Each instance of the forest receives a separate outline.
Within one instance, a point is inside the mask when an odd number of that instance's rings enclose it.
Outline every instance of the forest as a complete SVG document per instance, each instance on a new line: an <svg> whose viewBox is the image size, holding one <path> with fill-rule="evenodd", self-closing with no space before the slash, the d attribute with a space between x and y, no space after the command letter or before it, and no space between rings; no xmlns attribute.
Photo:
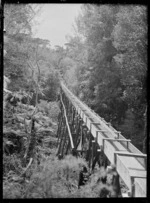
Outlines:
<svg viewBox="0 0 150 203"><path fill-rule="evenodd" d="M35 18L41 11L41 4L4 4L4 22L3 69L4 76L3 79L3 199L30 198L52 198L103 197L102 191L105 189L113 194L112 187L103 183L97 184L100 177L106 176L105 171L101 168L101 174L98 173L92 174L86 184L82 187L78 187L78 181L80 172L82 167L88 167L84 159L67 155L64 159L60 160L56 157L57 149L57 138L58 118L60 110L58 99L60 88L59 77L62 76L70 90L82 101L108 122L110 122L115 129L120 131L125 138L130 139L137 148L144 153L147 153L147 43L147 7L143 5L110 5L82 4L81 11L75 21L74 28L74 35L67 35L67 42L64 47L59 45L52 48L49 40L37 38L33 37L32 27L35 22ZM121 189L124 190L125 186Z"/></svg>

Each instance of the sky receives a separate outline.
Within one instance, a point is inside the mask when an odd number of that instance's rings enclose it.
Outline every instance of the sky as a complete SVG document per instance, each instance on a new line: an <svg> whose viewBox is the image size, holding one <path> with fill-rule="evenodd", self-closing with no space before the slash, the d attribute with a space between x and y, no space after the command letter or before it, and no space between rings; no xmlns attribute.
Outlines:
<svg viewBox="0 0 150 203"><path fill-rule="evenodd" d="M73 34L73 30L72 25L75 21L74 21L76 16L77 17L80 11L81 4L44 4L42 8L41 14L37 17L37 21L41 23L39 25L35 27L35 31L34 29L35 35L33 36L37 37L50 40L51 47L53 47L56 45L62 46L67 42L65 38L66 35Z"/></svg>

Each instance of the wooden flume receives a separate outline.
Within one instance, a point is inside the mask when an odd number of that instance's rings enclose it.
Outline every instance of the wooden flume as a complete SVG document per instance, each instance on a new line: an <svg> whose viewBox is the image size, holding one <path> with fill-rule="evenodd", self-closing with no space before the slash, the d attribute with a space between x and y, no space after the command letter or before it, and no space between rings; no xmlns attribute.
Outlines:
<svg viewBox="0 0 150 203"><path fill-rule="evenodd" d="M111 164L115 165L116 176L115 174L114 178L114 183L118 187L119 177L124 181L129 190L128 194L132 197L146 197L146 192L147 160L147 156L140 151L133 145L132 145L131 141L122 136L120 132L116 131L112 126L94 112L87 105L82 102L74 95L71 92L63 82L61 82L60 105L61 113L59 114L58 137L58 150L57 154L62 158L65 154L71 153L76 156L81 156L86 159L92 172L97 162L101 166L103 165L106 169L106 167ZM118 188L115 190L120 194L120 189Z"/></svg>

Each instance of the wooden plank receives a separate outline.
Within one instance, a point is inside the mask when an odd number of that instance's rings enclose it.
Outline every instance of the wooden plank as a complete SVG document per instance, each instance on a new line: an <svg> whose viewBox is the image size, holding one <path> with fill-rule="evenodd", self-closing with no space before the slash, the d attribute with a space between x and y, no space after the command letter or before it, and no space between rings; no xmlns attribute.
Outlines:
<svg viewBox="0 0 150 203"><path fill-rule="evenodd" d="M130 177L139 178L146 178L147 176L147 172L144 170L138 170L134 168L132 171L130 168L129 173Z"/></svg>
<svg viewBox="0 0 150 203"><path fill-rule="evenodd" d="M127 148L128 150L128 143L132 141L128 139L123 139L109 138L103 138L103 143L102 144L104 147L104 141L117 142L123 142L127 143L126 149Z"/></svg>
<svg viewBox="0 0 150 203"><path fill-rule="evenodd" d="M123 164L122 159L121 160L119 156L119 159L117 155L117 162L116 166L118 174L120 175L122 179L125 183L131 192L131 179L129 173L129 171L125 164Z"/></svg>
<svg viewBox="0 0 150 203"><path fill-rule="evenodd" d="M104 152L107 157L108 158L110 162L114 164L114 153L116 149L115 148L110 142L103 143L105 144L103 147Z"/></svg>
<svg viewBox="0 0 150 203"><path fill-rule="evenodd" d="M146 187L147 189L146 180L142 178L135 178L134 182L135 184L135 197L147 197L147 192L146 189L147 191Z"/></svg>
<svg viewBox="0 0 150 203"><path fill-rule="evenodd" d="M120 151L117 152L116 150L115 154L117 154L121 156L124 156L138 158L136 157L143 158L144 159L145 167L146 169L147 155L143 154L132 153L128 152L118 152ZM116 156L115 155L115 157L116 157Z"/></svg>

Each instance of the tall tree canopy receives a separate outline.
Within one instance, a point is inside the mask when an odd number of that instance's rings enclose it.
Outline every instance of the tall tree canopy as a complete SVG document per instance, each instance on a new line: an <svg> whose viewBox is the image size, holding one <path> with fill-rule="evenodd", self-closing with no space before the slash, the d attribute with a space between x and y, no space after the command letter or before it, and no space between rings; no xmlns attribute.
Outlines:
<svg viewBox="0 0 150 203"><path fill-rule="evenodd" d="M68 38L67 51L67 55L71 57L77 65L77 70L74 76L78 78L78 90L80 98L87 102L93 109L108 121L112 122L114 126L122 131L126 137L130 137L135 144L141 148L142 148L141 142L143 139L145 132L144 128L145 122L145 112L147 104L146 97L147 60L147 11L145 6L133 5L126 6L116 5L95 5L87 4L82 6L82 10L76 21L75 27L76 31L76 35Z"/></svg>
<svg viewBox="0 0 150 203"><path fill-rule="evenodd" d="M51 100L55 99L57 93L53 87L48 86L48 82L47 84L48 79L57 77L57 73L55 70L56 64L54 64L56 51L51 49L50 42L49 40L42 39L33 37L32 26L35 23L34 18L40 11L41 7L40 5L26 4L5 4L4 9L4 26L6 31L5 38L4 48L6 52L4 60L4 72L5 76L9 77L10 81L9 88L12 91L18 91L23 90L32 93L36 94L37 90L39 95L43 95L42 97L47 98L45 99ZM53 79L53 84L56 88L57 81ZM50 96L48 96L48 92L52 91Z"/></svg>

